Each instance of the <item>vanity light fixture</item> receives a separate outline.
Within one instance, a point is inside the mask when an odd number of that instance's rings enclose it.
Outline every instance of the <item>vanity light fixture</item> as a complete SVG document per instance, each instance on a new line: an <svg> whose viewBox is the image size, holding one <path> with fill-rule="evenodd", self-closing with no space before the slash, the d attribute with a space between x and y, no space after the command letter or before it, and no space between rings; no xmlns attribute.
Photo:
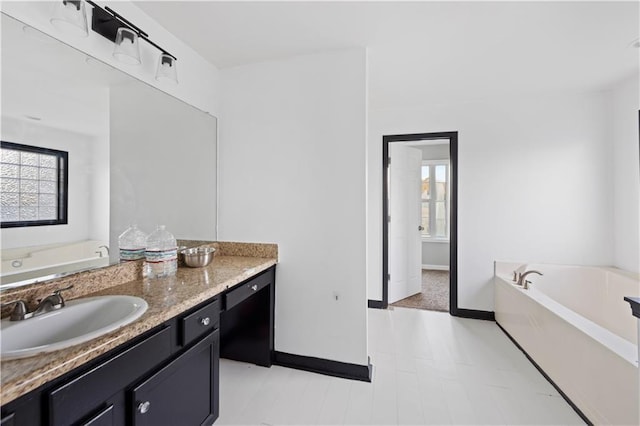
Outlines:
<svg viewBox="0 0 640 426"><path fill-rule="evenodd" d="M177 76L175 58L168 54L162 53L160 56L158 64L155 78L159 81L165 81L177 84Z"/></svg>
<svg viewBox="0 0 640 426"><path fill-rule="evenodd" d="M120 27L117 31L113 56L121 62L133 65L138 65L141 63L140 54L140 50L138 40L138 34L134 31L125 27Z"/></svg>
<svg viewBox="0 0 640 426"><path fill-rule="evenodd" d="M111 41L115 43L113 55L119 60L128 64L141 64L140 55L139 39L142 39L160 51L160 57L158 63L158 68L156 74L156 80L161 81L169 81L177 83L177 79L176 64L177 58L155 43L150 40L148 34L143 31L109 7L101 7L91 0L84 0L93 7L91 29Z"/></svg>
<svg viewBox="0 0 640 426"><path fill-rule="evenodd" d="M84 37L88 36L88 32L85 5L82 0L63 0L55 3L52 15L50 22L57 28L65 32L79 36Z"/></svg>

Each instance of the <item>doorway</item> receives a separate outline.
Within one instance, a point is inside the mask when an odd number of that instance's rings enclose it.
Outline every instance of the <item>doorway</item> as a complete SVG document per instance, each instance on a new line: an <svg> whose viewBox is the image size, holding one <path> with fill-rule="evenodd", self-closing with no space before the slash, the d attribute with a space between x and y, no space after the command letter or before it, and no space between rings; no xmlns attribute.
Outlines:
<svg viewBox="0 0 640 426"><path fill-rule="evenodd" d="M390 305L447 311L453 315L457 314L457 165L458 137L457 132L427 133L383 136L383 299L381 307L386 308Z"/></svg>

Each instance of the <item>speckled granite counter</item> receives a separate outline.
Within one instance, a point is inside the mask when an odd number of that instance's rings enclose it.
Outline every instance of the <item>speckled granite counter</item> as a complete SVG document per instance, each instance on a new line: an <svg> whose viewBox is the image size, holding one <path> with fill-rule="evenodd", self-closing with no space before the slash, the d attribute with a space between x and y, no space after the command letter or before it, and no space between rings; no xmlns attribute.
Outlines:
<svg viewBox="0 0 640 426"><path fill-rule="evenodd" d="M83 296L93 296L117 294L131 295L141 297L147 301L149 308L140 319L111 333L80 345L23 359L2 361L0 365L0 402L5 404L72 370L168 320L235 285L269 268L277 263L277 246L268 244L214 243L218 250L212 264L204 268L192 268L180 267L175 277L151 280L145 279L136 279L117 285L104 282L101 289L95 281L91 282L93 292L81 294ZM106 268L95 273L104 275L110 268ZM114 266L114 272L118 272L119 266ZM80 291L72 298L80 297Z"/></svg>

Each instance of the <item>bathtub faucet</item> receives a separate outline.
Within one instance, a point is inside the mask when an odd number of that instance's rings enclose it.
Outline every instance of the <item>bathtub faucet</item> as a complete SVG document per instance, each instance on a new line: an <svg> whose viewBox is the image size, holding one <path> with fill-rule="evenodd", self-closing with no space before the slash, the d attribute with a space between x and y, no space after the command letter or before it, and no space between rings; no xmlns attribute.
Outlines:
<svg viewBox="0 0 640 426"><path fill-rule="evenodd" d="M101 245L97 248L100 249L104 248L106 251L108 257L109 254L109 247L105 245ZM99 251L94 252L100 256L98 257L103 257L103 252L101 250L97 250Z"/></svg>
<svg viewBox="0 0 640 426"><path fill-rule="evenodd" d="M523 287L523 289L528 289L529 287L530 282L525 279L525 277L529 274L534 273L542 276L544 275L540 272L535 270L530 270L520 274L518 279L517 284L518 285Z"/></svg>

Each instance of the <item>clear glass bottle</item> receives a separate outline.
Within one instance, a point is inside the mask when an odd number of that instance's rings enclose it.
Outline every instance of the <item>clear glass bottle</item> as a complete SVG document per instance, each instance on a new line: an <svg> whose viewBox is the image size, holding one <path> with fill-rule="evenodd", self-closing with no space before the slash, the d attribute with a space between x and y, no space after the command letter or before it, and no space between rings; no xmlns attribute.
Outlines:
<svg viewBox="0 0 640 426"><path fill-rule="evenodd" d="M133 224L120 235L118 239L120 261L131 261L145 258L145 251L147 236L144 232L139 229L136 224Z"/></svg>
<svg viewBox="0 0 640 426"><path fill-rule="evenodd" d="M166 230L164 225L160 225L157 229L148 236L146 241L145 258L145 276L149 278L158 278L171 276L175 275L177 268L177 246L175 237L171 233Z"/></svg>

